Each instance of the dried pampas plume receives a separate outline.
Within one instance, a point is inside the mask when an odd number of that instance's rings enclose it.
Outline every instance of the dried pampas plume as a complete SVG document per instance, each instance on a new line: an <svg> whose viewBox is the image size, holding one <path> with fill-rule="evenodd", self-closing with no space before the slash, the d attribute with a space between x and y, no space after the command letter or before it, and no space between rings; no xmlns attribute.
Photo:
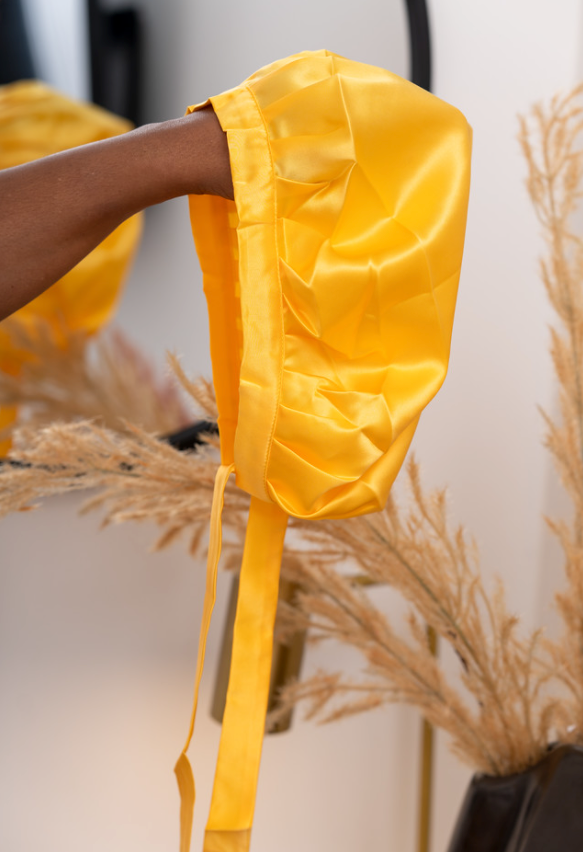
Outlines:
<svg viewBox="0 0 583 852"><path fill-rule="evenodd" d="M530 124L522 118L519 138L528 166L528 189L547 244L548 254L540 263L540 272L547 294L560 322L559 327L551 329L551 355L558 383L560 416L558 422L543 412L547 428L545 444L551 453L560 478L572 504L571 522L547 521L562 546L567 587L555 597L563 624L563 634L559 643L547 642L546 647L558 676L569 690L569 700L563 703L563 713L570 722L569 729L561 732L562 738L583 744L583 376L583 239L573 228L573 218L579 209L583 192L583 151L579 148L583 126L583 83L566 96L553 98L547 111L539 104L533 110ZM531 141L535 132L541 146L537 151Z"/></svg>
<svg viewBox="0 0 583 852"><path fill-rule="evenodd" d="M11 437L14 430L23 425L35 428L58 421L91 419L120 432L125 429L124 422L134 423L149 432L170 433L188 424L193 418L179 391L175 377L158 378L148 361L127 339L120 331L105 332L94 339L83 332L56 333L52 326L40 319L28 326L13 319L3 321L1 328L12 349L21 355L21 363L15 375L0 370L0 407L18 407L18 418L0 434L0 440ZM183 385L188 381L180 371Z"/></svg>
<svg viewBox="0 0 583 852"><path fill-rule="evenodd" d="M190 535L190 551L195 553L209 521L216 466L216 461L208 450L195 453L182 453L137 427L127 424L125 435L87 422L49 426L38 432L18 432L18 440L23 448L15 450L18 461L4 465L0 473L0 517L11 511L30 509L39 498L55 494L97 488L99 493L83 505L82 511L98 508L104 509L104 524L146 520L159 524L164 530L152 549L161 550L183 533ZM247 506L246 496L231 486L230 511L245 510Z"/></svg>
<svg viewBox="0 0 583 852"><path fill-rule="evenodd" d="M41 498L66 492L97 489L97 494L82 506L83 513L98 507L104 511L103 524L147 520L156 522L164 531L153 546L156 551L167 546L183 533L190 536L190 552L195 553L208 523L217 463L218 437L202 435L203 447L196 452L181 452L159 439L157 432L149 432L114 413L114 404L124 398L122 413L140 410L144 418L164 429L180 427L197 418L212 421L216 419L216 403L211 385L203 379L194 382L186 376L176 356L168 355L168 362L175 382L153 383L153 372L143 357L118 334L108 342L97 341L94 365L86 358L68 369L67 358L47 344L51 357L44 377L40 365L32 376L27 371L22 391L13 397L21 404L26 400L39 407L43 421L49 410L57 410L61 418L68 415L76 417L73 422L55 423L41 428L21 427L14 432L14 447L6 463L0 467L0 517L12 512L35 508ZM230 484L227 489L229 500L224 520L234 529L241 529L244 524L233 516L248 511L248 496ZM99 391L107 401L100 415L95 390L99 375L105 380ZM180 385L191 402L189 416L177 390ZM79 420L90 406L95 406L96 421ZM133 396L140 397L136 388L142 387L145 400L133 407ZM83 388L85 377L87 381L87 393L76 395L77 383ZM68 351L71 358L76 342L74 338ZM115 429L100 425L103 421L115 424ZM133 383L139 373L142 385ZM124 396L124 389L130 389L132 395ZM75 380L67 384L72 373Z"/></svg>
<svg viewBox="0 0 583 852"><path fill-rule="evenodd" d="M406 512L391 498L384 512L343 522L327 521L311 526L301 521L294 522L313 547L294 562L292 577L304 590L298 597L298 627L310 623L312 635L337 638L360 649L367 663L366 679L355 683L338 676L332 689L329 677L316 676L309 682L284 688L281 710L300 699L311 702L310 714L328 720L395 701L416 705L431 723L449 732L455 753L472 766L493 774L505 774L531 764L543 753L547 745L554 700L540 693L549 676L547 669L539 666L539 634L523 637L517 629L516 618L508 612L501 589L491 598L483 588L476 550L462 528L450 528L444 492L426 496L421 487L417 464L411 459L406 472L413 503ZM408 635L400 635L368 594L369 587L387 583L409 600ZM429 625L456 650L464 693L450 683L432 652L424 624ZM339 563L351 565L355 574L342 577L332 568Z"/></svg>
<svg viewBox="0 0 583 852"><path fill-rule="evenodd" d="M10 319L1 325L16 350L26 354L17 377L0 371L0 405L18 406L18 419L6 432L15 442L10 458L0 469L0 516L36 507L40 498L75 490L98 489L97 495L84 504L82 512L98 507L104 511L104 524L133 520L152 520L164 529L153 549L162 549L184 532L190 537L190 551L197 550L209 516L216 468L217 439L210 435L202 436L206 447L197 453L182 453L157 438L161 434L175 432L198 418L213 422L217 416L213 388L204 378L194 382L186 376L176 355L168 354L169 375L159 380L146 358L118 330L93 339L80 332L58 337L42 320L29 329ZM247 511L248 497L229 485L233 512ZM231 526L241 526L233 518Z"/></svg>

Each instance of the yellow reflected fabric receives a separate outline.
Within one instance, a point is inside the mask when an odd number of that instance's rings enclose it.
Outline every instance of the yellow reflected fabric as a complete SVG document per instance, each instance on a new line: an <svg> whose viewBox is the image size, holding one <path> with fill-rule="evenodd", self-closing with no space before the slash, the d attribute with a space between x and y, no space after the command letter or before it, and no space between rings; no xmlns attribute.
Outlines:
<svg viewBox="0 0 583 852"><path fill-rule="evenodd" d="M37 81L24 81L0 87L0 168L7 168L80 145L118 135L132 129L130 122L93 105L77 102L53 90L45 84ZM65 346L67 332L84 330L91 335L111 318L116 308L122 282L139 242L142 218L139 214L124 222L93 251L51 288L13 315L12 319L30 326L39 318L48 321ZM0 369L17 375L26 353L15 350L0 324ZM7 426L14 412L4 409L0 414L0 423ZM9 449L8 442L0 443L0 457Z"/></svg>
<svg viewBox="0 0 583 852"><path fill-rule="evenodd" d="M202 269L209 313L213 375L218 402L222 465L234 466L237 484L253 496L244 561L255 568L272 611L277 601L278 540L283 547L284 517L339 518L380 510L410 445L421 411L439 389L446 374L465 231L470 172L471 130L461 112L386 70L357 63L325 51L300 53L259 70L240 86L209 99L228 138L235 202L209 196L190 197L191 225ZM254 758L260 751L265 712L262 701L255 702L257 666L265 672L272 639L257 620L257 628L236 633L219 760L204 852L238 852L248 849L256 781ZM267 554L259 542L270 542Z"/></svg>

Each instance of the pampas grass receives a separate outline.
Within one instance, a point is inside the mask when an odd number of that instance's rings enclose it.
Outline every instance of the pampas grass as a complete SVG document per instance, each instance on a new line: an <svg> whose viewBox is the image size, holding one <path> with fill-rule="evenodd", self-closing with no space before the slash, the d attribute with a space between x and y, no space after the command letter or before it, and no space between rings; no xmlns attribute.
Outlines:
<svg viewBox="0 0 583 852"><path fill-rule="evenodd" d="M308 682L283 688L280 711L299 700L308 701L309 714L327 721L398 700L417 706L431 723L449 732L454 752L472 766L494 774L507 774L534 763L547 748L556 698L543 694L550 675L546 667L538 665L541 652L539 632L526 636L520 633L515 617L507 610L501 585L489 596L482 583L476 549L462 528L450 526L444 491L425 496L420 483L418 465L411 459L406 473L413 502L406 512L391 498L383 513L341 522L329 521L310 526L301 520L294 523L313 546L307 555L299 551L290 576L303 587L294 612L287 611L288 623L311 627L311 636L337 638L360 649L366 662L366 676L356 683L337 676L332 689L329 675L317 675ZM367 594L368 586L388 583L409 601L408 635L400 635ZM432 652L425 624L452 646L458 658L463 692L449 681ZM332 567L341 562L353 567L355 575L339 575Z"/></svg>
<svg viewBox="0 0 583 852"><path fill-rule="evenodd" d="M572 504L572 515L568 522L547 520L562 546L567 587L555 597L563 626L561 641L546 643L546 648L558 677L570 693L561 706L562 721L560 740L583 744L583 238L573 230L573 219L579 208L583 194L583 152L579 147L583 125L582 84L566 96L555 96L547 110L540 103L533 109L530 121L521 118L519 139L528 167L527 185L547 246L547 256L540 261L540 272L546 291L561 325L551 329L551 355L558 385L560 416L556 421L543 411L547 429L545 443L552 456L559 476ZM538 149L532 143L533 134L540 142Z"/></svg>
<svg viewBox="0 0 583 852"><path fill-rule="evenodd" d="M208 524L218 457L218 437L202 434L203 446L196 452L180 452L152 433L113 414L113 403L109 399L105 411L118 429L107 428L99 423L108 417L99 417L97 422L85 420L51 424L42 428L22 427L14 433L14 447L6 463L0 467L0 516L37 507L40 498L72 491L97 489L97 493L82 506L82 513L98 508L103 511L103 525L128 521L153 521L164 529L152 549L162 550L184 533L190 537L189 551L195 554ZM191 400L191 411L187 422L197 418L216 419L216 405L211 385L203 379L193 383L185 374L175 356L168 355L169 365L175 378L172 396L165 390L164 397L177 398L177 385L182 387ZM227 489L226 524L243 535L244 519L235 516L248 511L248 496L229 482ZM124 378L135 372L135 363L142 367L142 358L124 344L124 351L129 353L122 376L116 377L101 390L105 394L109 388L123 387ZM155 385L146 389L147 404L161 397ZM159 413L157 425L185 425ZM113 367L108 360L95 371L107 376ZM108 347L99 346L97 352L109 354ZM59 387L53 371L49 380ZM46 386L41 376L40 387ZM78 414L80 405L73 412Z"/></svg>
<svg viewBox="0 0 583 852"><path fill-rule="evenodd" d="M158 378L147 360L120 331L110 331L93 338L82 332L56 333L49 324L40 320L28 326L9 318L2 323L2 330L15 350L25 353L17 376L0 371L0 407L18 406L19 414L15 423L0 433L0 440L10 437L16 428L25 425L36 428L59 421L93 419L110 428L123 431L125 422L131 422L150 432L167 433L175 431L188 424L192 417L174 379L169 376Z"/></svg>
<svg viewBox="0 0 583 852"><path fill-rule="evenodd" d="M501 582L487 590L482 580L478 553L468 532L452 523L444 490L426 494L415 459L407 463L408 505L391 498L382 513L349 520L312 522L291 519L296 535L287 546L281 570L300 590L292 604L281 604L278 629L281 640L308 628L313 639L335 639L359 650L365 665L360 679L324 671L283 689L273 723L297 703L305 704L309 716L327 722L397 701L417 706L431 723L447 732L456 755L475 769L498 775L514 773L538 762L553 741L583 743L583 243L570 226L583 192L583 153L577 146L583 123L580 87L567 96L554 98L548 107L537 105L529 119L521 119L520 140L528 168L527 186L549 251L541 264L541 276L559 321L551 336L551 351L560 393L560 418L556 421L545 414L548 446L574 508L569 522L550 522L564 549L566 586L556 599L565 630L556 643L544 638L540 629L527 633L507 607ZM90 487L99 489L86 508L101 506L107 522L153 519L163 528L156 547L167 546L183 533L188 533L191 552L199 551L210 510L217 446L211 438L201 452L182 455L150 434L165 430L159 425L144 425L143 414L129 416L117 390L117 361L111 371L71 379L90 386L86 414L100 419L17 432L11 462L0 469L0 513L26 508L44 495ZM234 567L240 558L248 496L228 485L223 520L232 537L227 537L228 567ZM381 583L398 590L410 606L405 632L397 629L375 603L370 590ZM205 420L217 415L209 385L189 381L174 358L174 374ZM426 625L452 647L459 662L459 677L452 683L433 654ZM47 414L58 394L51 391L43 397ZM60 416L76 407L70 401L60 409ZM98 405L98 392L109 397ZM78 404L74 416L84 413Z"/></svg>

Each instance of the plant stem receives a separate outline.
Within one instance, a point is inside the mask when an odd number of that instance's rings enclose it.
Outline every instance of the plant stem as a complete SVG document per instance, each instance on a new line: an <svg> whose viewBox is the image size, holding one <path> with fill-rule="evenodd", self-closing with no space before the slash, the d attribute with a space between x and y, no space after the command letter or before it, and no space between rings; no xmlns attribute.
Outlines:
<svg viewBox="0 0 583 852"><path fill-rule="evenodd" d="M443 605L438 597L408 561L402 555L394 545L377 530L371 526L372 530L388 549L397 559L421 587L426 594L437 607L440 613L449 624L467 649L479 672L485 685L493 699L497 709L498 717L502 726L508 747L512 749L512 741L508 732L506 716L497 691L492 680L484 668L475 651L472 644L459 624L451 614Z"/></svg>

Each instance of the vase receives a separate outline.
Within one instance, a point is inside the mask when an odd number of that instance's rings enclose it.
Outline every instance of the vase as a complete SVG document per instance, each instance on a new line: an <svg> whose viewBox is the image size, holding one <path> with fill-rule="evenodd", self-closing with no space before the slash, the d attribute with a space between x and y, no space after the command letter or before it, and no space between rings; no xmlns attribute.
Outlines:
<svg viewBox="0 0 583 852"><path fill-rule="evenodd" d="M302 664L306 638L306 631L298 631L286 644L275 640L273 646L272 665L267 712L270 713L278 708L280 689L287 683L298 679ZM225 708L231 661L231 653L239 586L239 576L233 576L231 593L226 616L222 643L211 708L211 716L217 721L222 723ZM289 604L293 601L298 590L297 585L281 578L279 588L279 600ZM292 721L292 709L280 717L277 722L270 727L268 733L284 732L290 729Z"/></svg>
<svg viewBox="0 0 583 852"><path fill-rule="evenodd" d="M583 748L569 745L554 747L538 764L526 771L505 777L477 775L471 781L447 852L581 852L583 848Z"/></svg>

